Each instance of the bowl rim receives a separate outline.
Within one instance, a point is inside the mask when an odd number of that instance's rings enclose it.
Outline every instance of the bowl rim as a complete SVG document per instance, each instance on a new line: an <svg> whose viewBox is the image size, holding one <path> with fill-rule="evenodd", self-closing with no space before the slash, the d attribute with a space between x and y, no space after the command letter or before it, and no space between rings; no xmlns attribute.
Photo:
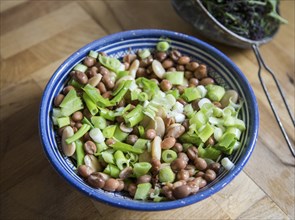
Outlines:
<svg viewBox="0 0 295 220"><path fill-rule="evenodd" d="M39 133L43 149L50 163L61 176L71 185L87 196L91 198L109 205L121 208L140 211L159 211L179 208L196 203L214 194L224 188L227 184L231 182L233 178L239 174L249 159L254 149L258 137L259 123L259 114L257 101L253 91L248 81L245 76L236 65L227 56L217 49L203 41L191 36L185 34L167 30L155 29L139 29L135 30L132 30L120 32L103 37L92 42L84 46L67 58L57 69L51 77L46 86L43 93L39 113ZM153 202L141 202L134 200L125 200L120 198L107 196L102 193L95 193L85 190L81 184L74 179L69 173L65 172L63 167L59 166L59 162L55 157L49 143L49 138L45 134L46 127L45 118L49 117L45 112L45 107L53 104L46 102L50 97L50 92L55 77L67 70L68 64L72 62L83 53L88 52L90 48L97 48L98 43L128 38L137 37L147 37L155 35L164 36L168 38L190 42L191 42L206 48L210 52L219 57L234 69L241 79L244 89L252 99L249 100L249 107L253 112L253 117L250 117L249 122L253 124L253 130L249 131L249 136L250 136L245 153L241 155L237 163L233 169L212 187L202 191L202 194L197 194L178 200L157 203Z"/></svg>

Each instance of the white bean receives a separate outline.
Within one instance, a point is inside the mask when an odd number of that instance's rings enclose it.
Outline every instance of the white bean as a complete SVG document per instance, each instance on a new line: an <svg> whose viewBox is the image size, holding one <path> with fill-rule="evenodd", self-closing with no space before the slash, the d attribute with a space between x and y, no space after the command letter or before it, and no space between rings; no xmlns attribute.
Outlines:
<svg viewBox="0 0 295 220"><path fill-rule="evenodd" d="M161 145L162 139L158 136L156 136L152 142L151 145L151 151L152 159L162 160L161 159Z"/></svg>
<svg viewBox="0 0 295 220"><path fill-rule="evenodd" d="M62 149L65 155L67 156L71 156L75 153L76 147L76 146L75 142L73 142L69 144L67 144L65 140L70 137L74 135L74 132L72 127L70 126L68 126L64 128L62 135Z"/></svg>
<svg viewBox="0 0 295 220"><path fill-rule="evenodd" d="M96 172L101 171L102 168L97 158L93 155L87 155L84 157L84 161L85 165L89 166L90 167Z"/></svg>
<svg viewBox="0 0 295 220"><path fill-rule="evenodd" d="M131 76L135 79L137 70L138 70L140 64L139 59L138 61L137 59L133 61L129 68L129 72Z"/></svg>
<svg viewBox="0 0 295 220"><path fill-rule="evenodd" d="M100 74L98 74L89 79L88 84L89 84L94 87L96 87L98 85L102 78L102 75Z"/></svg>
<svg viewBox="0 0 295 220"><path fill-rule="evenodd" d="M155 75L161 79L164 77L165 72L166 72L161 63L157 60L153 60L152 65L153 73L154 71Z"/></svg>

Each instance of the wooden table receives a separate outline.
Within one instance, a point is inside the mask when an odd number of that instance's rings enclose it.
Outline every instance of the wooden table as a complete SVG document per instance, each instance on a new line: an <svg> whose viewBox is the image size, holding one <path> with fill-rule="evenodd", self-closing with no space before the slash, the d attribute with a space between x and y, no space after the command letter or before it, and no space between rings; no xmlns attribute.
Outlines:
<svg viewBox="0 0 295 220"><path fill-rule="evenodd" d="M260 85L257 75L257 63L252 50L241 50L210 42L230 57L243 71L253 87L259 103L260 117L260 132L254 153L243 171L226 187L218 193L199 203L180 209L161 212L138 212L119 209L93 202L70 186L51 167L43 152L38 133L38 112L41 96L46 83L56 68L72 53L87 43L109 34L124 30L144 28L159 28L177 31L199 37L198 33L189 25L176 15L168 0L127 0L57 1L1 0L1 145L1 162L0 167L1 201L0 219L75 219L79 218L92 219L246 219L295 219L294 187L295 183L294 161L280 132ZM261 47L262 52L267 62L277 73L279 79L284 88L288 100L294 111L294 0L282 0L281 5L281 13L290 23L282 27L273 41ZM288 116L279 97L275 96L276 102L279 107L280 114L289 134L294 142L294 128L288 120ZM271 91L276 94L272 81L264 74Z"/></svg>

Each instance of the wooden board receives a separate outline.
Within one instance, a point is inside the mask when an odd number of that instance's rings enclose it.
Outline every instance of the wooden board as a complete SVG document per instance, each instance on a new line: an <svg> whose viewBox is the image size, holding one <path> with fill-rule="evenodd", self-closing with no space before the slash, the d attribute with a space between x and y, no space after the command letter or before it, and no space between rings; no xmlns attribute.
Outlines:
<svg viewBox="0 0 295 220"><path fill-rule="evenodd" d="M106 35L124 30L146 28L161 28L186 33L206 40L174 12L169 0L124 0L60 1L0 0L1 19L0 54L1 83L0 118L1 131L0 194L0 219L70 219L74 218L97 219L289 219L295 219L295 186L294 159L290 153L273 116L257 77L257 62L252 51L233 48L209 41L232 59L246 75L254 90L258 101L260 113L260 128L258 142L251 158L243 171L231 183L218 193L199 203L176 210L160 212L139 212L124 210L108 206L89 199L67 184L51 167L43 152L38 133L38 111L42 92L48 80L56 68L72 53L87 43ZM266 61L277 74L290 104L294 111L294 91L294 1L283 0L281 4L281 13L290 23L282 26L276 37L269 44L261 46L261 51ZM285 126L293 142L295 133L273 83L270 77L265 72L263 75L274 98Z"/></svg>

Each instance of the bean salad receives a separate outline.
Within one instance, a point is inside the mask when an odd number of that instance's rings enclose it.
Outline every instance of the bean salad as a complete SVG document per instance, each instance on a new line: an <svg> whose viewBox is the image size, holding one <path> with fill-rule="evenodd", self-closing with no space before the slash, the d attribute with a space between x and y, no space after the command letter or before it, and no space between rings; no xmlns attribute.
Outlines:
<svg viewBox="0 0 295 220"><path fill-rule="evenodd" d="M141 49L137 51L129 51L125 56L118 59L108 55L103 52L90 51L83 61L75 66L70 73L69 80L61 93L55 97L53 103L52 118L61 152L72 160L77 168L77 173L89 186L112 192L124 191L131 197L137 200L152 201L156 202L179 199L195 194L201 189L216 179L223 169L230 170L234 165L228 157L241 146L240 138L246 128L244 121L238 117L242 104L239 94L234 90L227 90L216 82L210 75L210 67L182 53L166 40L160 40L153 49Z"/></svg>

